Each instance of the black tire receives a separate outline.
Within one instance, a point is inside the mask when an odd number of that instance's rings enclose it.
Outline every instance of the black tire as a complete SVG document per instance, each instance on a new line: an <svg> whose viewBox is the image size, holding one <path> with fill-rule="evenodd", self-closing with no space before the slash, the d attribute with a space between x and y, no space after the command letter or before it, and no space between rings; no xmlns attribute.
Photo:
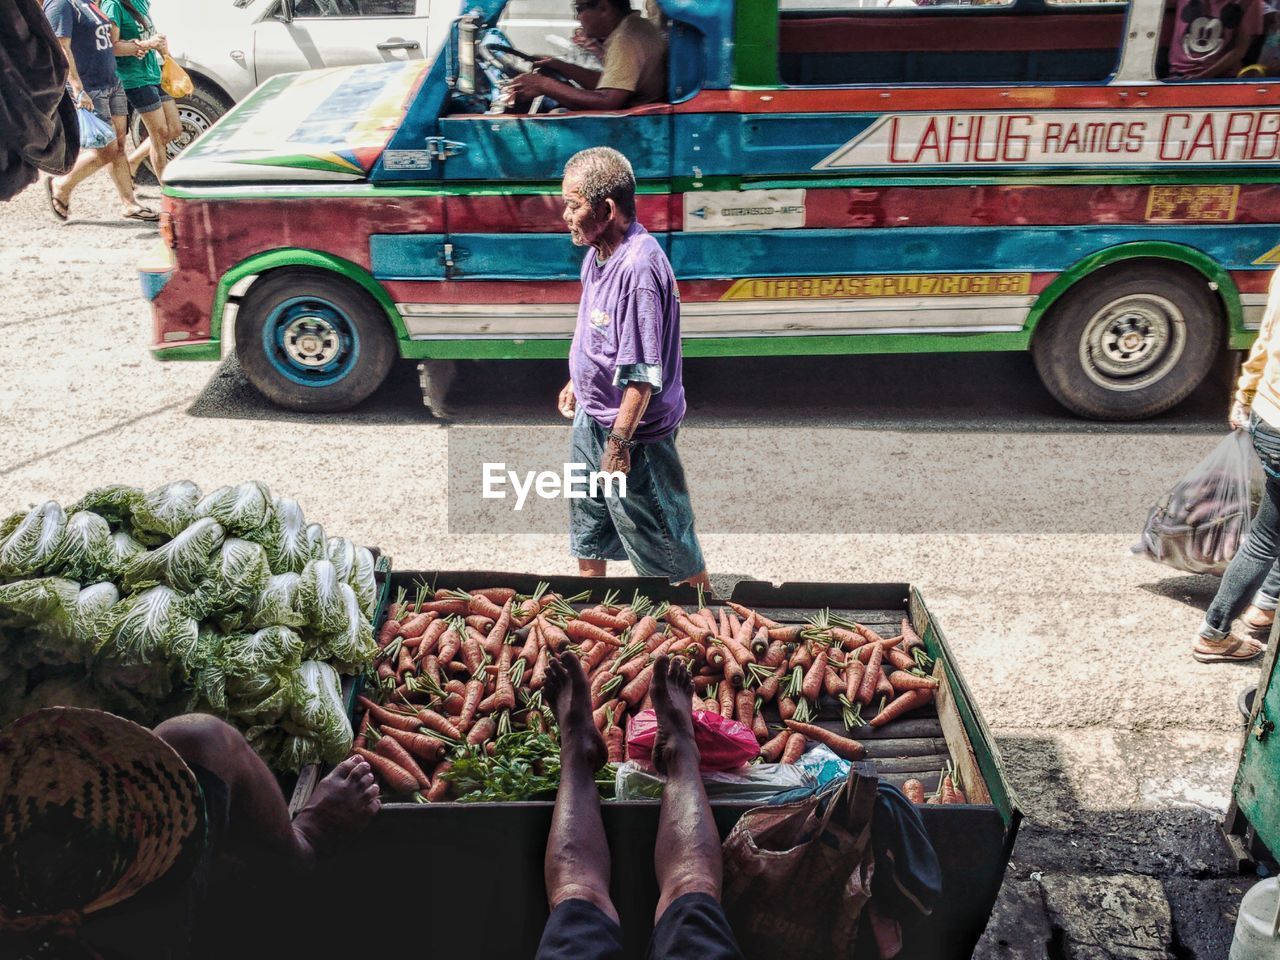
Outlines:
<svg viewBox="0 0 1280 960"><path fill-rule="evenodd" d="M1220 349L1223 337L1223 309L1205 278L1194 270L1156 260L1131 261L1102 269L1081 280L1055 303L1034 332L1031 350L1041 381L1060 404L1081 416L1099 420L1140 420L1162 413L1186 398L1204 379Z"/></svg>
<svg viewBox="0 0 1280 960"><path fill-rule="evenodd" d="M246 377L265 397L283 408L306 412L326 412L350 409L373 393L384 380L399 352L386 314L366 292L340 276L322 271L301 269L275 271L252 284L238 309L235 325L236 352Z"/></svg>
<svg viewBox="0 0 1280 960"><path fill-rule="evenodd" d="M183 130L182 135L168 145L167 152L170 160L176 157L181 151L229 110L231 105L219 94L197 85L191 96L182 98L176 101ZM134 146L140 145L148 136L140 114L131 110L130 130ZM143 165L150 171L151 165L149 158L143 160Z"/></svg>

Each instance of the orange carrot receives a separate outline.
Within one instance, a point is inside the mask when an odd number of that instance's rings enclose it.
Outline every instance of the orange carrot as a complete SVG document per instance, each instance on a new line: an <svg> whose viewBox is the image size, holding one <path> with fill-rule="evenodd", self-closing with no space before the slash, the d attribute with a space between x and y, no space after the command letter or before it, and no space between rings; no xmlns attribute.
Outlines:
<svg viewBox="0 0 1280 960"><path fill-rule="evenodd" d="M778 628L783 626L759 613L734 602L728 600L727 605L744 618L754 616L757 623L761 624L771 629Z"/></svg>
<svg viewBox="0 0 1280 960"><path fill-rule="evenodd" d="M795 700L789 697L782 697L779 701L779 714L783 720L790 720L795 714L797 707Z"/></svg>
<svg viewBox="0 0 1280 960"><path fill-rule="evenodd" d="M497 605L503 604L508 601L513 600L517 593L514 588L506 587L492 587L486 588L474 589L468 592L473 596L482 596Z"/></svg>
<svg viewBox="0 0 1280 960"><path fill-rule="evenodd" d="M486 637L486 647L495 644L500 645L504 643L511 624L512 614L512 602L509 598L502 607L499 616Z"/></svg>
<svg viewBox="0 0 1280 960"><path fill-rule="evenodd" d="M571 638L580 641L588 639L614 647L620 646L621 642L619 638L607 630L581 619L575 619L567 622L564 629L565 633Z"/></svg>
<svg viewBox="0 0 1280 960"><path fill-rule="evenodd" d="M833 698L837 698L845 693L845 680L843 676L829 659L824 677L823 686L824 691Z"/></svg>
<svg viewBox="0 0 1280 960"><path fill-rule="evenodd" d="M443 636L449 628L449 623L447 619L435 619L427 628L421 636L416 655L420 659L435 650Z"/></svg>
<svg viewBox="0 0 1280 960"><path fill-rule="evenodd" d="M901 627L903 639L903 645L905 650L908 655L912 655L916 649L924 650L925 648L923 641L913 627L909 619L903 618Z"/></svg>
<svg viewBox="0 0 1280 960"><path fill-rule="evenodd" d="M896 692L900 692L911 689L927 689L934 690L938 688L940 681L931 677L922 677L915 674L895 669L888 677L888 681Z"/></svg>
<svg viewBox="0 0 1280 960"><path fill-rule="evenodd" d="M479 671L484 662L487 652L482 645L482 641L475 636L468 635L462 644L462 656L468 672L473 674Z"/></svg>
<svg viewBox="0 0 1280 960"><path fill-rule="evenodd" d="M823 688L826 672L829 653L828 649L824 647L819 652L804 675L801 690L801 695L811 702L816 702Z"/></svg>
<svg viewBox="0 0 1280 960"><path fill-rule="evenodd" d="M769 730L763 716L763 704L759 702L753 705L754 710L750 725L758 741L762 743L769 739Z"/></svg>
<svg viewBox="0 0 1280 960"><path fill-rule="evenodd" d="M532 666L535 662L542 644L540 635L536 623L528 630L527 638L518 655L518 659L524 660L527 665Z"/></svg>
<svg viewBox="0 0 1280 960"><path fill-rule="evenodd" d="M379 680L389 680L394 682L396 679L396 668L391 664L389 660L383 660L378 664L377 673Z"/></svg>
<svg viewBox="0 0 1280 960"><path fill-rule="evenodd" d="M732 684L728 682L721 682L717 688L719 704L719 711L721 716L731 718L733 714L735 702L735 693Z"/></svg>
<svg viewBox="0 0 1280 960"><path fill-rule="evenodd" d="M654 617L647 615L638 620L631 630L629 641L633 643L645 643L647 648L649 642L657 633L660 623Z"/></svg>
<svg viewBox="0 0 1280 960"><path fill-rule="evenodd" d="M879 645L871 645L872 653L867 663L864 675L859 688L857 700L864 705L870 705L875 696L881 671L882 649Z"/></svg>
<svg viewBox="0 0 1280 960"><path fill-rule="evenodd" d="M492 629L496 621L488 617L477 615L470 615L464 618L464 622L469 626L486 634Z"/></svg>
<svg viewBox="0 0 1280 960"><path fill-rule="evenodd" d="M352 751L367 761L389 792L397 794L410 794L418 790L419 784L414 775L383 755L364 748L357 748Z"/></svg>
<svg viewBox="0 0 1280 960"><path fill-rule="evenodd" d="M618 725L613 714L609 713L607 717L607 725L605 733L605 738L607 750L607 763L622 763L625 759L625 737L623 729Z"/></svg>
<svg viewBox="0 0 1280 960"><path fill-rule="evenodd" d="M735 638L727 638L722 641L726 649L737 661L740 665L744 667L749 664L757 662L754 654L747 646L740 642Z"/></svg>
<svg viewBox="0 0 1280 960"><path fill-rule="evenodd" d="M779 640L777 641L771 641L768 648L762 658L760 662L764 665L771 667L776 667L780 664L785 664L787 659L786 644Z"/></svg>
<svg viewBox="0 0 1280 960"><path fill-rule="evenodd" d="M593 720L597 729L603 731L609 712L619 715L625 711L625 704L623 700L619 699L615 699L607 702L593 712Z"/></svg>
<svg viewBox="0 0 1280 960"><path fill-rule="evenodd" d="M726 680L735 688L742 688L745 684L745 675L742 666L730 650L724 657L723 670ZM722 646L728 641L720 641Z"/></svg>
<svg viewBox="0 0 1280 960"><path fill-rule="evenodd" d="M895 695L895 691L883 669L881 669L877 682L875 697L892 699Z"/></svg>
<svg viewBox="0 0 1280 960"><path fill-rule="evenodd" d="M452 767L452 762L447 760L436 767L431 787L426 795L426 799L431 802L438 802L443 801L447 798L452 784L442 776Z"/></svg>
<svg viewBox="0 0 1280 960"><path fill-rule="evenodd" d="M649 663L629 682L624 685L618 695L629 707L633 707L642 701L650 687L655 667L655 663Z"/></svg>
<svg viewBox="0 0 1280 960"><path fill-rule="evenodd" d="M544 686L546 673L549 662L548 648L545 645L540 647L532 672L529 682L530 689L536 691L540 690Z"/></svg>
<svg viewBox="0 0 1280 960"><path fill-rule="evenodd" d="M884 660L889 662L893 667L899 670L910 671L915 669L919 666L914 659L904 652L896 648L888 648L884 654Z"/></svg>
<svg viewBox="0 0 1280 960"><path fill-rule="evenodd" d="M905 781L902 787L902 791L909 801L915 804L924 804L926 796L923 784L920 780L913 778Z"/></svg>
<svg viewBox="0 0 1280 960"><path fill-rule="evenodd" d="M495 680L495 710L514 710L516 705L515 689L510 674L511 662L513 658L513 647L509 644L504 644L498 660L498 668Z"/></svg>
<svg viewBox="0 0 1280 960"><path fill-rule="evenodd" d="M793 764L799 761L805 751L806 743L806 737L802 734L798 732L793 732L789 738L784 749L780 762L784 764Z"/></svg>
<svg viewBox="0 0 1280 960"><path fill-rule="evenodd" d="M455 721L461 714L465 702L463 695L453 692L449 692L441 703L441 708L446 715Z"/></svg>
<svg viewBox="0 0 1280 960"><path fill-rule="evenodd" d="M418 789L427 790L430 786L430 779L421 768L417 762L399 741L389 736L382 736L375 746L375 751L395 763L406 771L415 779Z"/></svg>
<svg viewBox="0 0 1280 960"><path fill-rule="evenodd" d="M763 761L769 763L778 763L784 750L792 735L791 731L784 729L762 745L760 749L760 755Z"/></svg>
<svg viewBox="0 0 1280 960"><path fill-rule="evenodd" d="M553 653L560 653L570 642L569 636L556 625L547 620L545 616L538 617L538 623L544 644L551 646Z"/></svg>
<svg viewBox="0 0 1280 960"><path fill-rule="evenodd" d="M434 612L418 613L402 624L400 634L404 638L412 638L421 636L429 624L440 615Z"/></svg>
<svg viewBox="0 0 1280 960"><path fill-rule="evenodd" d="M449 750L449 745L439 739L425 734L413 733L386 726L380 728L384 738L393 738L412 755L419 760L429 763L433 763L439 760Z"/></svg>
<svg viewBox="0 0 1280 960"><path fill-rule="evenodd" d="M755 713L756 696L750 689L743 689L738 692L735 698L734 709L734 719L746 726L752 726Z"/></svg>
<svg viewBox="0 0 1280 960"><path fill-rule="evenodd" d="M493 716L484 716L476 721L467 734L466 741L468 745L476 745L481 744L493 738L497 728L497 723Z"/></svg>
<svg viewBox="0 0 1280 960"><path fill-rule="evenodd" d="M796 648L791 657L790 664L792 668L798 666L807 671L812 664L813 660L813 652L809 644L801 644Z"/></svg>
<svg viewBox="0 0 1280 960"><path fill-rule="evenodd" d="M866 752L865 747L858 741L844 737L813 724L800 723L794 720L786 720L785 723L788 728L802 734L807 738L826 745L840 758L852 761L863 759Z"/></svg>
<svg viewBox="0 0 1280 960"><path fill-rule="evenodd" d="M866 669L864 664L853 658L849 658L846 663L845 682L846 680L845 695L851 703L856 701Z"/></svg>
<svg viewBox="0 0 1280 960"><path fill-rule="evenodd" d="M379 647L384 647L401 634L401 626L400 622L394 619L388 618L383 624L378 634L377 643Z"/></svg>
<svg viewBox="0 0 1280 960"><path fill-rule="evenodd" d="M798 624L782 626L769 627L766 623L765 628L767 630L770 641L779 641L785 643L795 643L800 641L802 632L805 628L805 624Z"/></svg>
<svg viewBox="0 0 1280 960"><path fill-rule="evenodd" d="M765 656L768 651L770 645L770 641L767 628L761 626L754 634L748 645L750 649L758 661Z"/></svg>
<svg viewBox="0 0 1280 960"><path fill-rule="evenodd" d="M917 689L906 691L887 703L885 707L869 721L871 726L876 727L882 726L910 711L924 706L932 702L934 698L934 691Z"/></svg>
<svg viewBox="0 0 1280 960"><path fill-rule="evenodd" d="M582 609L578 614L579 619L604 629L620 632L628 628L632 624L618 616L613 615L599 608Z"/></svg>
<svg viewBox="0 0 1280 960"><path fill-rule="evenodd" d="M695 622L691 619L689 614L680 607L672 604L665 614L666 621L681 630L687 635L702 642L706 642L715 633L705 626Z"/></svg>
<svg viewBox="0 0 1280 960"><path fill-rule="evenodd" d="M773 674L758 686L758 694L763 701L770 702L775 698L787 669L787 664L785 659L777 665Z"/></svg>
<svg viewBox="0 0 1280 960"><path fill-rule="evenodd" d="M461 729L469 729L476 716L480 702L484 695L485 685L483 679L472 679L467 685L463 706L458 725Z"/></svg>
<svg viewBox="0 0 1280 960"><path fill-rule="evenodd" d="M416 731L419 725L417 717L411 714L396 713L374 703L361 695L358 700L362 706L368 710L370 716L379 724L383 724L405 730Z"/></svg>
<svg viewBox="0 0 1280 960"><path fill-rule="evenodd" d="M583 651L581 661L584 672L589 675L613 652L617 649L606 643L595 642L589 649Z"/></svg>

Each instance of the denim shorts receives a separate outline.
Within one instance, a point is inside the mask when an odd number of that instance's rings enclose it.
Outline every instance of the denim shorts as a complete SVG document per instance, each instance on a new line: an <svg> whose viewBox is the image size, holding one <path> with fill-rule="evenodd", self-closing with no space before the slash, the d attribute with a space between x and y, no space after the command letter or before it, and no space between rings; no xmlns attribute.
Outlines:
<svg viewBox="0 0 1280 960"><path fill-rule="evenodd" d="M157 84L149 84L125 90L128 102L138 113L145 114L160 108L163 102L174 99Z"/></svg>
<svg viewBox="0 0 1280 960"><path fill-rule="evenodd" d="M1248 427L1254 448L1260 459L1264 470L1268 476L1280 480L1280 431L1251 411Z"/></svg>
<svg viewBox="0 0 1280 960"><path fill-rule="evenodd" d="M111 86L96 88L85 88L92 100L94 113L105 122L110 123L112 117L126 117L128 112L128 100L122 84L118 77Z"/></svg>
<svg viewBox="0 0 1280 960"><path fill-rule="evenodd" d="M676 432L661 441L638 444L631 452L631 468L626 479L626 497L619 496L616 487L608 491L598 488L593 496L570 498L570 552L575 558L595 560L629 560L639 576L660 576L672 583L690 579L706 567L694 529L694 519L684 473L676 448ZM588 472L599 470L608 430L579 408L573 424L570 462L585 464Z"/></svg>

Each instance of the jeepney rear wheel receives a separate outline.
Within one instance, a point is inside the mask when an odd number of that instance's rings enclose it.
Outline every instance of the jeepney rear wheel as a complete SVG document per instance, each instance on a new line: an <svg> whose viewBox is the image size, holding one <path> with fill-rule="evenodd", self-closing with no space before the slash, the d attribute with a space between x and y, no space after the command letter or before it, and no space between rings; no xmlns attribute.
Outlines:
<svg viewBox="0 0 1280 960"><path fill-rule="evenodd" d="M236 353L248 381L273 403L292 410L318 412L348 410L369 396L383 382L397 355L396 342L384 312L365 292L342 278L321 271L288 270L271 273L250 286L238 310L235 323Z"/></svg>
<svg viewBox="0 0 1280 960"><path fill-rule="evenodd" d="M1141 420L1163 413L1187 397L1205 379L1224 338L1222 305L1205 278L1192 269L1150 260L1132 261L1099 270L1079 282L1053 305L1036 330L1030 347L1041 381L1060 404L1083 417L1100 420Z"/></svg>

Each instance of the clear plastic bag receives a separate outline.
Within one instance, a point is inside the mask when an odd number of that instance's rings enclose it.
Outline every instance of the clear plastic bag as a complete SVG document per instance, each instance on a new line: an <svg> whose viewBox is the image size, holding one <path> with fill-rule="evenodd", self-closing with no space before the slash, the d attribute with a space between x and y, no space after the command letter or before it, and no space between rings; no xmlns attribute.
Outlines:
<svg viewBox="0 0 1280 960"><path fill-rule="evenodd" d="M79 125L80 144L82 149L102 149L116 140L116 135L112 126L101 119L91 110L82 107L77 110Z"/></svg>
<svg viewBox="0 0 1280 960"><path fill-rule="evenodd" d="M1144 553L1154 560L1188 573L1221 575L1248 534L1261 498L1265 480L1261 464L1246 430L1234 430L1150 509L1140 542L1133 547L1134 553Z"/></svg>
<svg viewBox="0 0 1280 960"><path fill-rule="evenodd" d="M730 772L703 772L702 779L709 799L722 799L756 801L767 801L779 793L798 788L815 786L816 782L812 775L798 765L761 763L744 766ZM665 778L652 769L634 761L628 761L619 765L616 772L616 800L660 799L665 785Z"/></svg>

